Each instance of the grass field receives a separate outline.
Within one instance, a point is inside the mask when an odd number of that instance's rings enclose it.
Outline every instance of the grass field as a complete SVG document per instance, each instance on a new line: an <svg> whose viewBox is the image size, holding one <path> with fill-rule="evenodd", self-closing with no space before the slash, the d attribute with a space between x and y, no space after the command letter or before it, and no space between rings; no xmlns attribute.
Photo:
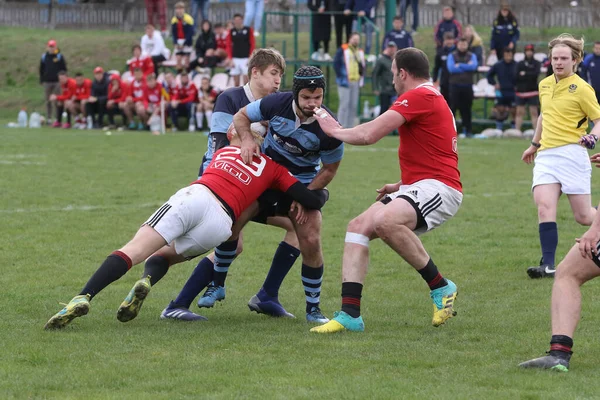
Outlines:
<svg viewBox="0 0 600 400"><path fill-rule="evenodd" d="M529 194L532 168L518 161L526 142L509 140L459 141L459 155L466 198L457 217L422 239L444 275L457 282L460 293L456 305L458 316L439 329L431 327L431 306L426 283L405 263L378 241L372 244L371 265L363 297L364 334L312 335L303 317L304 299L298 264L284 283L280 297L287 309L300 317L294 320L278 320L248 312L246 301L259 289L282 233L276 229L252 224L245 230L245 250L229 271L227 300L204 313L210 321L190 324L159 320L160 311L174 298L196 263L190 262L176 266L153 289L138 319L124 325L115 319L118 306L141 273L140 265L95 298L89 315L79 319L62 332L44 332L43 323L77 292L108 254L126 242L148 216L174 192L194 179L207 141L203 135L185 133L155 137L142 133L104 134L98 131L0 129L0 219L1 304L0 391L2 398L103 399L166 399L199 398L222 399L398 398L481 399L534 399L597 398L600 387L597 377L598 344L598 282L584 286L583 320L576 337L571 371L567 375L519 370L516 364L548 350L551 280L533 281L526 277L525 268L539 260L536 212ZM337 177L330 186L331 199L324 210L323 246L326 263L322 309L329 316L340 307L340 266L346 223L373 202L376 187L398 180L397 138L389 137L371 148L348 147ZM559 211L559 259L584 230L574 222L565 199ZM598 201L598 183L593 185L594 199Z"/></svg>

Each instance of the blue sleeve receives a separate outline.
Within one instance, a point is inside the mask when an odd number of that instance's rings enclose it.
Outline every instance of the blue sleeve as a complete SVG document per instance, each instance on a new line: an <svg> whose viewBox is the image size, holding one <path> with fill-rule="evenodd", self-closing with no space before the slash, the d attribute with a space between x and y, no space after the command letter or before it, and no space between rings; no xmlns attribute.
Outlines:
<svg viewBox="0 0 600 400"><path fill-rule="evenodd" d="M518 40L520 39L520 31L519 27L517 23L515 23L514 28L515 29L515 33L511 41L516 45Z"/></svg>
<svg viewBox="0 0 600 400"><path fill-rule="evenodd" d="M377 2L377 0L368 0L366 4L366 8L363 10L367 13L367 17L369 15L371 10L376 6Z"/></svg>
<svg viewBox="0 0 600 400"><path fill-rule="evenodd" d="M452 53L450 54L449 54L446 63L447 61L447 65L448 71L452 74L454 74L463 72L461 68L460 67L456 67L455 64L454 58Z"/></svg>
<svg viewBox="0 0 600 400"><path fill-rule="evenodd" d="M464 64L460 64L461 71L465 72L469 72L476 71L478 67L478 63L477 60L476 55L472 53L470 63Z"/></svg>
<svg viewBox="0 0 600 400"><path fill-rule="evenodd" d="M414 41L411 34L409 33L407 33L408 39L409 47L415 47L414 45Z"/></svg>
<svg viewBox="0 0 600 400"><path fill-rule="evenodd" d="M346 4L345 5L344 10L349 9L349 10L353 10L354 5L355 1L353 0L347 0Z"/></svg>
<svg viewBox="0 0 600 400"><path fill-rule="evenodd" d="M335 55L333 64L334 68L334 70L337 76L340 76L342 71L341 69L343 64L343 51L341 47L337 50L337 51Z"/></svg>
<svg viewBox="0 0 600 400"><path fill-rule="evenodd" d="M496 66L497 64L493 65L488 72L487 76L487 80L490 85L495 85L496 83L495 77L496 73Z"/></svg>
<svg viewBox="0 0 600 400"><path fill-rule="evenodd" d="M253 122L257 122L265 120L262 113L261 107L261 103L263 99L261 99L251 103L246 106L246 113L249 119Z"/></svg>
<svg viewBox="0 0 600 400"><path fill-rule="evenodd" d="M238 111L233 103L229 92L224 92L217 97L214 108L210 126L210 133L226 133L233 120L233 115Z"/></svg>
<svg viewBox="0 0 600 400"><path fill-rule="evenodd" d="M172 21L171 26L172 24L172 30L171 34L174 46L175 45L177 45L177 23Z"/></svg>
<svg viewBox="0 0 600 400"><path fill-rule="evenodd" d="M338 162L342 159L344 152L344 144L340 143L338 147L334 148L335 149L321 151L320 156L321 154L321 160L323 164L332 164Z"/></svg>
<svg viewBox="0 0 600 400"><path fill-rule="evenodd" d="M385 50L387 44L390 39L390 33L392 32L388 32L384 37L382 43L382 51Z"/></svg>
<svg viewBox="0 0 600 400"><path fill-rule="evenodd" d="M494 21L494 25L492 28L490 44L490 50L495 50L496 46L496 34L495 23Z"/></svg>

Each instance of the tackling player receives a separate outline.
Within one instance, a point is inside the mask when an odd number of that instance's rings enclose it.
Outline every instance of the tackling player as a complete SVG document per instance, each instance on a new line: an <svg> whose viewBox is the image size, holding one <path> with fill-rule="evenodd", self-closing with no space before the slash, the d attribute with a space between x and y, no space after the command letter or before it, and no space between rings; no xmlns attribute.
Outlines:
<svg viewBox="0 0 600 400"><path fill-rule="evenodd" d="M527 268L529 278L555 277L555 255L558 242L556 215L559 198L562 193L567 194L575 220L580 224L589 226L594 219L596 211L591 204L591 166L586 148L594 148L600 134L600 106L597 101L593 88L576 74L577 66L582 59L584 41L576 39L568 34L563 34L549 42L550 56L554 74L539 82L539 92L541 111L531 144L522 156L522 160L528 164L535 160L532 189L534 200L538 210L539 232L542 254L540 265ZM586 135L588 120L592 120L595 125L590 134Z"/></svg>
<svg viewBox="0 0 600 400"><path fill-rule="evenodd" d="M137 316L152 286L166 274L169 266L189 259L206 252L231 236L231 229L235 220L267 189L281 190L307 208L320 209L328 198L327 190L310 191L284 168L263 154L254 155L250 163L242 163L240 141L232 129L230 139L232 144L218 151L213 160L201 178L176 193L145 222L130 242L110 255L92 276L80 293L46 323L45 329L62 329L75 318L88 314L90 300L111 283L123 276L131 267L146 259L159 257L167 260L166 268L147 263L142 277L134 286L119 308L117 318L122 322L130 321ZM254 131L251 138L259 143L263 140L262 136Z"/></svg>
<svg viewBox="0 0 600 400"><path fill-rule="evenodd" d="M328 112L317 110L319 124L328 135L353 145L371 145L398 128L401 142L398 152L402 179L398 183L388 184L378 190L377 202L349 223L346 235L343 259L342 307L330 322L310 330L317 333L332 333L346 330L363 331L364 325L360 312L363 285L369 261L369 241L380 238L417 271L429 286L433 305L433 326L439 326L455 314L453 307L457 292L457 285L443 277L425 249L418 236L438 227L455 215L462 201L462 187L458 167L457 136L454 118L443 96L429 81L429 63L426 54L415 48L408 48L397 51L392 64L393 82L399 97L391 109L372 121L350 129L342 129Z"/></svg>

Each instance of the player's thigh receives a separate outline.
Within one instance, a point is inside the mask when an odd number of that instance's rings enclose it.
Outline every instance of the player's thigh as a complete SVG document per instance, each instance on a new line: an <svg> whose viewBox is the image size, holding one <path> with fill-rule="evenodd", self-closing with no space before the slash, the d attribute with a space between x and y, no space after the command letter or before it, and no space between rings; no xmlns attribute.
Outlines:
<svg viewBox="0 0 600 400"><path fill-rule="evenodd" d="M557 280L568 279L574 279L581 283L581 284L600 275L600 261L596 256L594 259L584 258L581 254L579 250L578 244L574 244L565 257L558 266L555 279Z"/></svg>
<svg viewBox="0 0 600 400"><path fill-rule="evenodd" d="M583 225L591 225L595 216L595 211L592 207L591 198L591 194L569 194L567 196L574 216L577 222Z"/></svg>
<svg viewBox="0 0 600 400"><path fill-rule="evenodd" d="M151 227L147 225L143 225L134 236L135 237L119 250L129 256L134 266L144 260L153 253L167 244L166 240L155 230Z"/></svg>
<svg viewBox="0 0 600 400"><path fill-rule="evenodd" d="M301 224L296 223L294 219L292 219L301 248L309 250L305 248L308 246L314 250L317 251L320 246L321 238L322 213L318 210L305 210L305 215L307 219L305 223Z"/></svg>
<svg viewBox="0 0 600 400"><path fill-rule="evenodd" d="M268 217L266 223L267 221L267 225L278 227L284 229L289 232L294 230L294 226L292 222L288 216L275 216L271 217Z"/></svg>
<svg viewBox="0 0 600 400"><path fill-rule="evenodd" d="M369 208L351 220L348 224L347 228L347 232L355 233L363 235L369 237L371 240L377 237L375 230L375 226L374 222L375 218L379 211L380 211L387 206L383 203L379 201L370 206Z"/></svg>
<svg viewBox="0 0 600 400"><path fill-rule="evenodd" d="M549 183L547 184L542 184L538 185L533 188L533 196L535 204L538 208L542 207L547 209L556 210L561 193L561 185L558 183Z"/></svg>

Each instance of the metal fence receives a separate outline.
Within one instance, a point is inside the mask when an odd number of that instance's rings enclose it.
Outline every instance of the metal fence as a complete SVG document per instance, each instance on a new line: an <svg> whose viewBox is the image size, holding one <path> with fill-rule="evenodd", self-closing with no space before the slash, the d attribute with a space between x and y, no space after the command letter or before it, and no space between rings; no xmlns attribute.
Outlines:
<svg viewBox="0 0 600 400"><path fill-rule="evenodd" d="M119 2L108 0L104 3L57 4L56 0L45 4L23 1L0 1L0 25L55 29L105 29L129 31L141 29L147 20L146 8L143 1L135 0L124 0ZM600 16L600 8L591 6L568 7L542 7L538 5L532 5L533 0L515 4L513 8L521 26L540 28L554 26L581 28L595 27ZM461 22L482 26L490 26L498 11L497 5L488 3L484 0L481 5L469 2L457 3L456 15ZM231 19L234 13L244 13L244 2L211 2L209 13L211 22L224 22ZM419 13L420 26L429 27L435 26L441 17L441 6L427 3L420 6ZM299 12L307 12L306 4L291 0L271 0L268 5L268 11ZM267 31L280 31L289 29L291 22L285 18L293 18L279 15L269 15L267 19ZM383 27L385 11L383 1L379 0L377 24ZM310 22L308 18L300 18L299 29L307 32ZM175 0L168 0L168 18L172 17L173 7ZM412 8L407 10L407 21L412 21Z"/></svg>

